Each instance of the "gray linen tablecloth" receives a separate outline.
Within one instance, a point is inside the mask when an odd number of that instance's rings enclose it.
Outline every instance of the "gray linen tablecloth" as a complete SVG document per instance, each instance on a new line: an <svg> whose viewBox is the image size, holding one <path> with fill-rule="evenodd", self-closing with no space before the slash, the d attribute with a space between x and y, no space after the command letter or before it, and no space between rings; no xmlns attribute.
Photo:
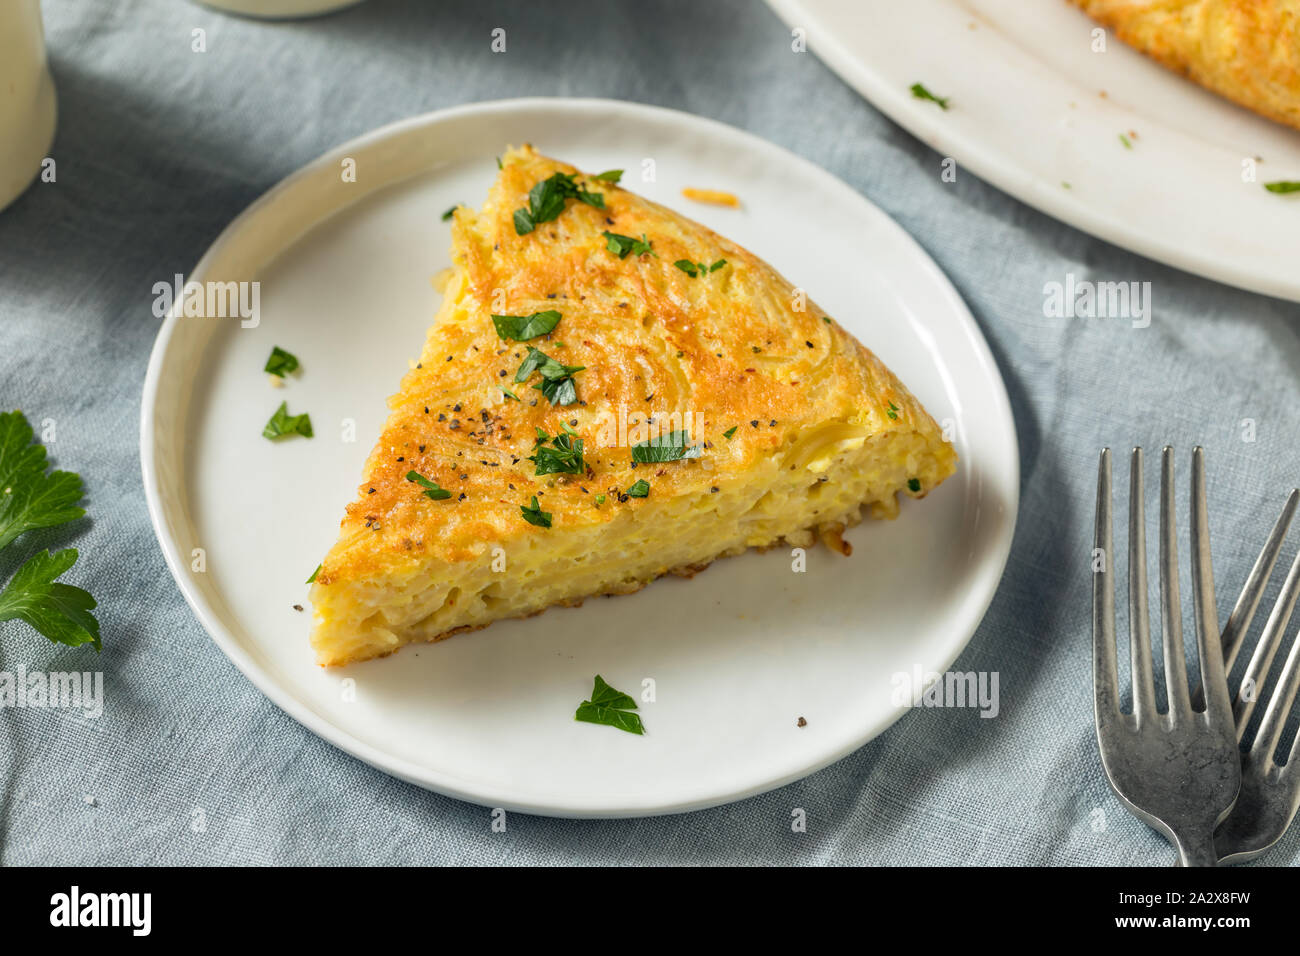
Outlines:
<svg viewBox="0 0 1300 956"><path fill-rule="evenodd" d="M84 555L70 578L99 597L105 651L55 647L22 625L0 624L0 669L103 670L107 703L101 719L53 709L0 709L0 861L10 864L441 863L667 863L1169 864L1166 842L1123 810L1102 777L1091 720L1089 566L1097 449L1124 449L1167 444L1207 447L1218 599L1225 615L1288 489L1300 481L1300 306L1230 289L1137 257L1054 221L966 175L941 183L938 157L871 107L811 55L792 55L788 30L759 2L564 2L561 15L539 3L372 0L334 17L285 24L240 20L178 0L44 0L49 49L61 103L55 184L38 184L0 217L0 405L57 422L56 463L86 476L91 520L41 543L74 543ZM893 215L941 264L971 307L1005 375L1020 432L1023 494L1015 545L998 596L956 669L1000 672L1001 714L982 720L975 710L917 710L862 750L796 784L731 806L668 818L588 822L514 816L506 833L491 833L487 811L391 779L314 737L263 697L225 658L196 622L166 570L145 510L137 451L139 396L157 321L148 311L152 283L189 269L232 217L287 173L344 140L401 117L465 102L541 94L626 98L703 114L768 138L831 170ZM1151 281L1154 309L1148 329L1123 320L1046 320L1043 285L1070 273L1081 279ZM1294 864L1300 848L1296 829L1265 859ZM509 28L509 54L489 53L490 30ZM808 811L807 833L790 832L791 807ZM191 29L206 28L208 53L191 53Z"/></svg>

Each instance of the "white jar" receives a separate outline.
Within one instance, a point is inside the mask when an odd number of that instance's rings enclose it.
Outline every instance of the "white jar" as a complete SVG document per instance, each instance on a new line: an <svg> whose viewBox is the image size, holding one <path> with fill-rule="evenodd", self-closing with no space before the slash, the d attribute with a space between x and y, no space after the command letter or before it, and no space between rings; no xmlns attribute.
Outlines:
<svg viewBox="0 0 1300 956"><path fill-rule="evenodd" d="M199 0L203 5L244 16L272 19L309 17L329 13L360 2L362 0Z"/></svg>
<svg viewBox="0 0 1300 956"><path fill-rule="evenodd" d="M24 191L39 171L53 141L57 112L55 91L47 65L39 0L0 0L0 210L5 207Z"/></svg>

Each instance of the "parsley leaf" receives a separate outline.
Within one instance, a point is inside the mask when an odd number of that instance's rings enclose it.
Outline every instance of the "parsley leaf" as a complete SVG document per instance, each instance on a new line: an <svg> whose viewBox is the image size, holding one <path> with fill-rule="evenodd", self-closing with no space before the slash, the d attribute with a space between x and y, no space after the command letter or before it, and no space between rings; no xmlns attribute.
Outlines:
<svg viewBox="0 0 1300 956"><path fill-rule="evenodd" d="M632 734L643 735L645 731L640 716L629 712L637 709L635 701L628 695L611 687L600 676L596 674L591 699L582 701L575 712L575 720L611 726Z"/></svg>
<svg viewBox="0 0 1300 956"><path fill-rule="evenodd" d="M77 549L68 548L57 552L42 551L35 554L18 570L0 595L0 621L18 619L24 621L52 641L70 646L92 644L97 651L102 650L98 620L89 612L96 607L96 600L83 589L55 581L58 577L72 567L78 556Z"/></svg>
<svg viewBox="0 0 1300 956"><path fill-rule="evenodd" d="M443 221L449 221L453 216L457 208L461 205L458 203L447 210L442 214L441 219Z"/></svg>
<svg viewBox="0 0 1300 956"><path fill-rule="evenodd" d="M640 479L627 489L626 495L630 497L643 498L649 497L650 489L650 485L644 479Z"/></svg>
<svg viewBox="0 0 1300 956"><path fill-rule="evenodd" d="M576 199L596 208L605 209L603 194L589 191L576 183L573 176L558 172L538 182L530 189L528 206L515 210L513 217L516 233L521 236L530 233L538 224L555 220L564 211L566 199Z"/></svg>
<svg viewBox="0 0 1300 956"><path fill-rule="evenodd" d="M299 368L299 361L295 355L275 346L272 350L264 368L265 372L282 378L295 371Z"/></svg>
<svg viewBox="0 0 1300 956"><path fill-rule="evenodd" d="M726 439L731 440L734 436L737 430L738 426L733 426L726 431L725 430L723 434Z"/></svg>
<svg viewBox="0 0 1300 956"><path fill-rule="evenodd" d="M615 184L620 183L624 170L620 169L612 169L587 177L590 179L613 183Z"/></svg>
<svg viewBox="0 0 1300 956"><path fill-rule="evenodd" d="M899 407L891 401L888 404L888 408L886 412L887 417L893 420L898 420L899 416L898 415Z"/></svg>
<svg viewBox="0 0 1300 956"><path fill-rule="evenodd" d="M33 431L21 411L0 414L0 550L28 530L56 526L83 516L86 511L76 505L84 495L80 476L72 472L56 471L47 474L46 450L40 443L33 443Z"/></svg>
<svg viewBox="0 0 1300 956"><path fill-rule="evenodd" d="M626 710L634 710L638 708L632 697L611 687L600 675L596 675L592 692L589 703Z"/></svg>
<svg viewBox="0 0 1300 956"><path fill-rule="evenodd" d="M561 313L555 310L539 311L527 316L499 315L495 314L491 316L498 335L502 340L526 341L547 334L553 330L561 319Z"/></svg>
<svg viewBox="0 0 1300 956"><path fill-rule="evenodd" d="M20 410L0 415L0 550L6 547L25 531L56 526L79 518L86 512L77 505L84 493L80 476L70 472L47 472L46 449L34 440L33 431ZM101 648L99 625L90 610L97 606L94 598L84 590L55 580L74 565L79 553L71 548L52 553L46 550L33 555L18 569L0 594L0 621L23 620L53 642L74 646L91 643L98 652Z"/></svg>
<svg viewBox="0 0 1300 956"><path fill-rule="evenodd" d="M656 436L646 441L632 445L631 451L632 461L638 463L657 463L698 458L703 453L699 445L689 446L689 433L685 430L680 430Z"/></svg>
<svg viewBox="0 0 1300 956"><path fill-rule="evenodd" d="M433 500L444 500L452 497L452 492L439 486L437 482L430 479L411 469L406 476L407 481L416 482L424 488L423 494Z"/></svg>
<svg viewBox="0 0 1300 956"><path fill-rule="evenodd" d="M309 438L313 437L312 427L309 415L305 413L294 416L289 415L287 409L287 402L282 402L263 430L262 436L272 441L289 435L296 434Z"/></svg>
<svg viewBox="0 0 1300 956"><path fill-rule="evenodd" d="M567 433L556 435L552 440L539 428L539 436L534 449L534 454L526 460L535 462L535 476L551 474L585 474L586 464L583 458L583 440ZM548 448L546 441L551 442Z"/></svg>
<svg viewBox="0 0 1300 956"><path fill-rule="evenodd" d="M533 525L545 528L552 528L552 513L541 511L537 496L532 496L530 505L521 505L520 509L524 520Z"/></svg>
<svg viewBox="0 0 1300 956"><path fill-rule="evenodd" d="M555 406L567 406L577 401L576 389L574 381L571 377L544 378L542 382L531 386L535 389L541 390L546 398Z"/></svg>
<svg viewBox="0 0 1300 956"><path fill-rule="evenodd" d="M949 97L940 97L933 94L922 84L918 82L914 84L909 88L914 98L935 102L942 110L948 110Z"/></svg>
<svg viewBox="0 0 1300 956"><path fill-rule="evenodd" d="M641 239L605 231L601 234L607 239L607 249L621 259L631 254L639 256L646 253L654 254L650 242L643 232Z"/></svg>
<svg viewBox="0 0 1300 956"><path fill-rule="evenodd" d="M312 572L311 576L307 579L305 583L308 584L314 583L323 566L322 564L318 564L317 568Z"/></svg>
<svg viewBox="0 0 1300 956"><path fill-rule="evenodd" d="M1300 181L1273 181L1275 182L1264 183L1264 188L1271 192L1278 194L1284 194L1300 192Z"/></svg>
<svg viewBox="0 0 1300 956"><path fill-rule="evenodd" d="M513 392L503 386L498 386L501 390L505 398L519 402L522 400Z"/></svg>
<svg viewBox="0 0 1300 956"><path fill-rule="evenodd" d="M910 491L914 493L920 492L921 486L919 479L913 477L908 479L907 486Z"/></svg>
<svg viewBox="0 0 1300 956"><path fill-rule="evenodd" d="M541 391L555 406L565 406L577 401L576 386L572 376L586 367L565 365L530 345L528 353L518 369L514 379L516 383L526 381L534 371L540 372L543 381L531 387Z"/></svg>

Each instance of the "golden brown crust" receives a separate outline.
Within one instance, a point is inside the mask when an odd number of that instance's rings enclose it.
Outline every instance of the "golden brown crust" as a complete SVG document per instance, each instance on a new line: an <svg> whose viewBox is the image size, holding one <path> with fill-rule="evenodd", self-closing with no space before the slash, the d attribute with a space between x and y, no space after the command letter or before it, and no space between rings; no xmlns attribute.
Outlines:
<svg viewBox="0 0 1300 956"><path fill-rule="evenodd" d="M783 541L808 546L827 527L833 544L848 553L837 531L860 520L864 504L876 517L893 517L899 493L919 498L952 474L956 455L929 414L883 364L797 289L752 253L685 217L525 148L506 152L501 172L481 213L461 206L453 220L453 268L436 323L390 404L391 414L366 465L366 478L313 585L318 661L329 666L388 654L406 642L433 640L557 604L580 604L587 595L631 593L664 574L691 576L716 558ZM559 173L603 197L599 204L568 199L556 217L520 235L513 219L536 186ZM513 380L532 346L576 371L576 402L558 407L534 387L541 376ZM583 439L584 474L537 475L533 460L539 430L554 437L567 428ZM652 436L684 430L704 448L698 458L634 466L630 447ZM554 331L523 343L500 338L492 316L526 316L550 310L561 314ZM619 256L607 234L649 241L651 250ZM433 501L408 477L413 471L451 494ZM533 526L520 511L535 497L550 527ZM624 493L642 478L653 488L648 499Z"/></svg>
<svg viewBox="0 0 1300 956"><path fill-rule="evenodd" d="M1300 129L1300 0L1070 0L1121 39L1168 68L1185 75L1201 85L1272 120Z"/></svg>
<svg viewBox="0 0 1300 956"><path fill-rule="evenodd" d="M653 482L656 495L708 495L711 484L741 475L755 460L782 447L791 433L827 420L859 419L875 435L896 429L924 431L941 447L938 426L906 388L877 358L767 264L747 250L674 212L612 184L588 179L586 186L604 193L605 210L571 200L561 216L520 237L511 218L536 183L558 171L581 177L577 170L525 148L510 151L482 213L461 206L454 215L454 256L467 284L465 312L443 318L431 331L418 366L405 376L355 502L347 507L339 542L327 556L317 580L324 587L339 579L362 579L428 555L448 563L479 559L485 543L536 530L523 525L519 508L536 495L557 531L612 521L617 509L593 507L593 496L623 490L641 477ZM694 413L721 473L694 468L631 466L627 447L600 448L599 432L615 418L625 408L628 434L659 410ZM575 378L580 403L559 408L513 377L531 344L568 365L584 366ZM584 437L587 476L536 476L529 460L537 428L556 435L567 422ZM525 315L552 308L563 315L553 334L525 343L500 341L491 314ZM620 259L606 249L605 231L652 238L654 253ZM432 502L405 476L414 470L454 493L449 501ZM727 264L714 273L693 278L672 264L678 260ZM522 401L504 399L502 387L512 390Z"/></svg>

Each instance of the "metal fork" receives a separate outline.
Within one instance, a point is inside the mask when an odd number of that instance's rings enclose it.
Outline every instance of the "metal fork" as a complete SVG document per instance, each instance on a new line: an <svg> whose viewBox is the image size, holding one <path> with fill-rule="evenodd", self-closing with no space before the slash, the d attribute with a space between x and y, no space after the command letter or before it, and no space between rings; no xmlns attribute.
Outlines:
<svg viewBox="0 0 1300 956"><path fill-rule="evenodd" d="M1131 812L1170 839L1183 866L1216 866L1214 830L1232 809L1241 785L1241 771L1217 618L1209 544L1203 449L1194 448L1191 484L1190 527L1194 616L1205 709L1194 711L1188 689L1179 590L1173 450L1166 446L1162 456L1159 553L1162 637L1168 713L1157 714L1148 624L1142 449L1133 449L1130 478L1129 585L1133 713L1122 713L1119 704L1113 571L1110 451L1103 448L1099 464L1095 543L1102 560L1094 568L1093 607L1095 718L1101 760L1111 787Z"/></svg>
<svg viewBox="0 0 1300 956"><path fill-rule="evenodd" d="M1297 635L1249 751L1242 755L1242 787L1236 806L1215 834L1215 844L1221 863L1238 863L1257 857L1283 836L1300 806L1300 735L1293 742L1286 764L1280 767L1273 759L1300 685L1300 635ZM1238 741L1244 735L1271 668L1300 593L1300 555L1298 551L1258 641L1232 705ZM1225 670L1231 668L1244 639L1281 550L1289 526L1300 499L1300 490L1293 490L1255 565L1224 631Z"/></svg>

